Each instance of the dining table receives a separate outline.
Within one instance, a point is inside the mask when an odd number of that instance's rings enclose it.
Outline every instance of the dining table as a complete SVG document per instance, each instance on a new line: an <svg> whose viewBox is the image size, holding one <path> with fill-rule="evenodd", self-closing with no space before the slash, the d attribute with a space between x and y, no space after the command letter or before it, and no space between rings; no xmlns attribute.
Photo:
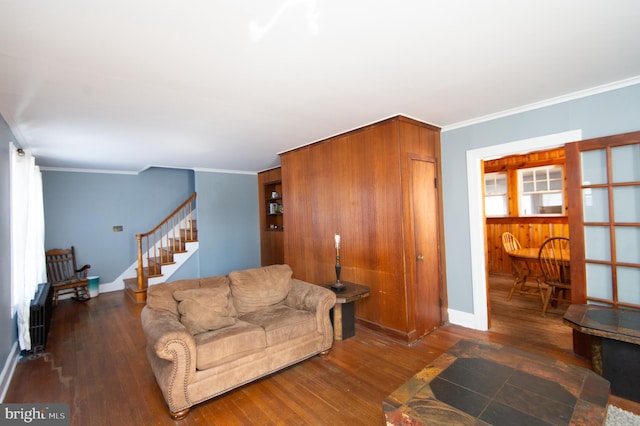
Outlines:
<svg viewBox="0 0 640 426"><path fill-rule="evenodd" d="M531 294L527 291L526 284L527 278L532 277L539 281L543 278L539 269L539 256L540 248L528 247L510 251L508 254L513 261L520 262L523 266L520 270L520 275L517 279L520 294ZM570 259L570 253L567 248L560 253L561 259L564 262L569 263Z"/></svg>
<svg viewBox="0 0 640 426"><path fill-rule="evenodd" d="M528 262L534 261L538 262L540 248L520 248L522 249L515 250L508 253L510 257L526 262L528 267L530 266ZM561 260L569 262L570 258L570 253L569 249L567 249L562 251L561 256Z"/></svg>
<svg viewBox="0 0 640 426"><path fill-rule="evenodd" d="M536 271L535 265L538 261L539 248L520 248L520 249L509 251L508 254L514 264L515 262L520 266L515 269L516 277L514 284L509 294L509 301L515 291L518 290L518 293L522 295L527 294L534 294L530 291L532 287L527 287L527 280L530 276L534 276L534 271ZM542 295L540 295L542 303L544 302ZM535 276L536 280L539 281L539 276Z"/></svg>

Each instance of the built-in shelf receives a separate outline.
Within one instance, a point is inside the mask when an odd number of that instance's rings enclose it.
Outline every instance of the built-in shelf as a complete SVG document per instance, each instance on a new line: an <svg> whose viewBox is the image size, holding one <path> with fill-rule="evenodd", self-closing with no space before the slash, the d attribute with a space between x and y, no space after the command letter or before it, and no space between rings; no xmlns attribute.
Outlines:
<svg viewBox="0 0 640 426"><path fill-rule="evenodd" d="M265 197L264 208L266 218L265 225L266 231L283 231L283 213L284 209L282 195L282 186L281 181L271 181L264 184L264 191Z"/></svg>
<svg viewBox="0 0 640 426"><path fill-rule="evenodd" d="M278 166L277 168L258 173L258 201L260 225L261 253L261 264L264 266L284 263L284 208L281 170Z"/></svg>

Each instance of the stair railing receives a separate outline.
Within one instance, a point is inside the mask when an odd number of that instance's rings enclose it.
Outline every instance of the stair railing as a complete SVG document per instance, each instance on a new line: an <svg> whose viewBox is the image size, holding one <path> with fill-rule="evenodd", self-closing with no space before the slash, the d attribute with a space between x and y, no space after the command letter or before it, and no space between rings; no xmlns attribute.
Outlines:
<svg viewBox="0 0 640 426"><path fill-rule="evenodd" d="M138 253L137 284L138 290L144 290L147 286L146 277L156 276L160 274L162 264L168 261L172 253L184 250L185 242L197 240L197 231L194 225L193 215L195 208L196 193L194 193L155 227L146 233L136 235L138 246Z"/></svg>

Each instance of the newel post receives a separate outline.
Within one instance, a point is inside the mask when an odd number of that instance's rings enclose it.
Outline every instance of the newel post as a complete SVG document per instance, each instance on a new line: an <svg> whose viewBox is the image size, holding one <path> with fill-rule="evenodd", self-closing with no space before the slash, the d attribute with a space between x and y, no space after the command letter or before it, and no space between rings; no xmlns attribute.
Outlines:
<svg viewBox="0 0 640 426"><path fill-rule="evenodd" d="M143 278L144 272L143 265L142 242L142 235L137 233L136 237L138 242L138 258L137 279L137 283L138 290L144 290L143 282Z"/></svg>

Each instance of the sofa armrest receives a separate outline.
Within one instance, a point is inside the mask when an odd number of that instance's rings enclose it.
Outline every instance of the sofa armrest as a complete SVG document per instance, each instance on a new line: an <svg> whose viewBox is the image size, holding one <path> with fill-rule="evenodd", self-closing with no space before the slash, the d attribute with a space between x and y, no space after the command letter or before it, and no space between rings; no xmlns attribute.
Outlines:
<svg viewBox="0 0 640 426"><path fill-rule="evenodd" d="M325 350L331 348L333 341L333 329L330 319L329 312L336 302L336 296L334 292L324 287L296 279L292 279L292 285L285 302L287 306L297 309L310 311L316 313L316 317L318 332L324 335L323 346Z"/></svg>
<svg viewBox="0 0 640 426"><path fill-rule="evenodd" d="M196 371L196 342L191 334L175 315L164 311L155 310L145 306L141 313L142 326L147 342L148 347L157 357L171 362L170 371L158 371L157 365L162 363L152 363L152 367L162 390L172 393L176 392L175 386L184 386L192 381ZM180 394L187 390L179 390Z"/></svg>
<svg viewBox="0 0 640 426"><path fill-rule="evenodd" d="M148 344L152 346L159 357L170 361L174 358L167 349L171 342L177 340L182 340L187 344L186 348L191 352L195 352L196 347L194 338L184 325L172 313L152 309L145 305L142 311L141 317L142 321L142 327Z"/></svg>

